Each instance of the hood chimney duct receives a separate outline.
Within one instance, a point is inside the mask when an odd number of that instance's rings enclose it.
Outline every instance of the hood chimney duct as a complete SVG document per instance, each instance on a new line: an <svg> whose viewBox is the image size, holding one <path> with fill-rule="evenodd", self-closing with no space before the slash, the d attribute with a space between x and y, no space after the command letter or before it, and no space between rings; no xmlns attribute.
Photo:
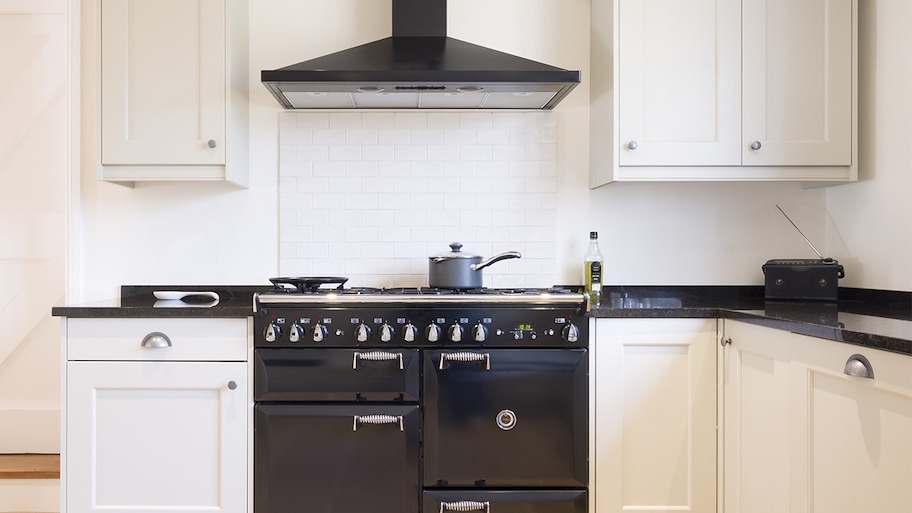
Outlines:
<svg viewBox="0 0 912 513"><path fill-rule="evenodd" d="M392 37L447 37L447 0L392 0Z"/></svg>

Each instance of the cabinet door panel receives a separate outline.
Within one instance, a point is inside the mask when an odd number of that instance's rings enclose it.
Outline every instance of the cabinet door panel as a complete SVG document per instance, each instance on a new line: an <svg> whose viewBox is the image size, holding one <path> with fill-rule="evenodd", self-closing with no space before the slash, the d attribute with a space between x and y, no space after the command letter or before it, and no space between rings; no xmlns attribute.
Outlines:
<svg viewBox="0 0 912 513"><path fill-rule="evenodd" d="M226 110L225 0L101 0L101 18L102 160L103 165L126 164L161 164L212 165L225 164ZM209 139L215 142L215 148L209 148Z"/></svg>
<svg viewBox="0 0 912 513"><path fill-rule="evenodd" d="M171 513L206 511L242 511L246 507L247 445L247 372L245 363L173 362L69 362L67 366L66 469L67 488L66 503L68 513L117 510L164 511Z"/></svg>
<svg viewBox="0 0 912 513"><path fill-rule="evenodd" d="M698 319L597 319L596 324L595 356L596 364L596 494L597 510L602 513L641 510L657 512L686 511L713 512L716 506L716 320Z"/></svg>
<svg viewBox="0 0 912 513"><path fill-rule="evenodd" d="M852 62L853 2L849 0L750 0L744 2L743 53L743 165L852 165ZM753 142L761 143L759 150L750 149Z"/></svg>
<svg viewBox="0 0 912 513"><path fill-rule="evenodd" d="M724 405L725 465L726 473L724 497L726 513L767 513L775 511L790 511L790 475L788 471L791 459L790 446L790 393L791 373L788 341L770 335L776 332L756 326L725 320L725 337L731 340L724 353Z"/></svg>
<svg viewBox="0 0 912 513"><path fill-rule="evenodd" d="M740 2L728 0L619 0L619 68L623 71L618 75L619 103L619 158L621 166L686 165L740 165ZM636 149L630 149L632 141L636 143Z"/></svg>
<svg viewBox="0 0 912 513"><path fill-rule="evenodd" d="M892 354L860 347L805 337L793 336L802 340L792 344L796 367L796 399L806 413L795 418L795 438L799 447L806 447L806 457L796 460L795 476L798 482L807 483L806 496L812 512L845 513L862 511L897 512L912 511L912 376L912 357ZM856 352L864 355L872 364L874 379L846 376L843 371L847 359Z"/></svg>

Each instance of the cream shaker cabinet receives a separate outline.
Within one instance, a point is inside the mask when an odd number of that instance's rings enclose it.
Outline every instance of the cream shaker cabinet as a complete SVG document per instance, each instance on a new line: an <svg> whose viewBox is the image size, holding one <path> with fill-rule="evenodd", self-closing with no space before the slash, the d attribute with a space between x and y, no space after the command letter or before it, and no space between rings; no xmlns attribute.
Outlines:
<svg viewBox="0 0 912 513"><path fill-rule="evenodd" d="M856 1L850 0L592 0L591 187L622 180L745 180L846 181L857 179L856 122Z"/></svg>
<svg viewBox="0 0 912 513"><path fill-rule="evenodd" d="M724 357L725 511L732 513L787 511L792 513L877 511L882 513L912 511L912 400L912 357L761 327L741 322L724 320L724 336L727 344Z"/></svg>
<svg viewBox="0 0 912 513"><path fill-rule="evenodd" d="M590 348L595 365L591 381L594 392L594 482L590 484L597 513L611 513L633 510L713 512L717 510L717 437L716 433L717 393L717 321L713 319L605 319L595 319L595 335Z"/></svg>
<svg viewBox="0 0 912 513"><path fill-rule="evenodd" d="M100 59L100 131L101 179L113 181L197 180L225 180L246 186L248 179L247 116L247 0L98 0Z"/></svg>
<svg viewBox="0 0 912 513"><path fill-rule="evenodd" d="M186 512L208 511L240 513L248 511L248 371L247 367L248 329L247 319L103 319L69 318L64 320L64 381L61 499L64 513L84 513L105 511Z"/></svg>

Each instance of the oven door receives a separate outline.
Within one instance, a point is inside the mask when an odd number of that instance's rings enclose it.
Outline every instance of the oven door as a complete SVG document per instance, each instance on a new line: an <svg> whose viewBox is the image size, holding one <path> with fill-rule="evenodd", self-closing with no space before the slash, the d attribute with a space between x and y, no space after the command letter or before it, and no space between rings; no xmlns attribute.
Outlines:
<svg viewBox="0 0 912 513"><path fill-rule="evenodd" d="M424 487L586 487L588 479L588 361L586 348L571 349L499 349L462 351L425 350L423 361L425 423L424 430Z"/></svg>
<svg viewBox="0 0 912 513"><path fill-rule="evenodd" d="M419 512L419 418L418 405L347 404L340 405L287 403L283 404L257 404L255 408L254 474L254 511L260 513L340 512L415 513Z"/></svg>

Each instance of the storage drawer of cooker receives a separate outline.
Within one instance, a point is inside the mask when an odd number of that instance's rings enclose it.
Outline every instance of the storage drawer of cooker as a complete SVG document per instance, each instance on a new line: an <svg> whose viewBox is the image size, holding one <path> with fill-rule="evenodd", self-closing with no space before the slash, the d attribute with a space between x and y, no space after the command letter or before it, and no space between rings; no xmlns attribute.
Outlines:
<svg viewBox="0 0 912 513"><path fill-rule="evenodd" d="M484 513L586 513L588 504L587 494L585 490L494 490L477 491L471 490L425 490L423 494L423 511L432 513L452 511L466 512L473 511Z"/></svg>
<svg viewBox="0 0 912 513"><path fill-rule="evenodd" d="M255 349L254 356L254 397L256 401L394 401L417 402L419 398L420 370L419 350L415 349L392 348L388 350L374 350L290 348Z"/></svg>

